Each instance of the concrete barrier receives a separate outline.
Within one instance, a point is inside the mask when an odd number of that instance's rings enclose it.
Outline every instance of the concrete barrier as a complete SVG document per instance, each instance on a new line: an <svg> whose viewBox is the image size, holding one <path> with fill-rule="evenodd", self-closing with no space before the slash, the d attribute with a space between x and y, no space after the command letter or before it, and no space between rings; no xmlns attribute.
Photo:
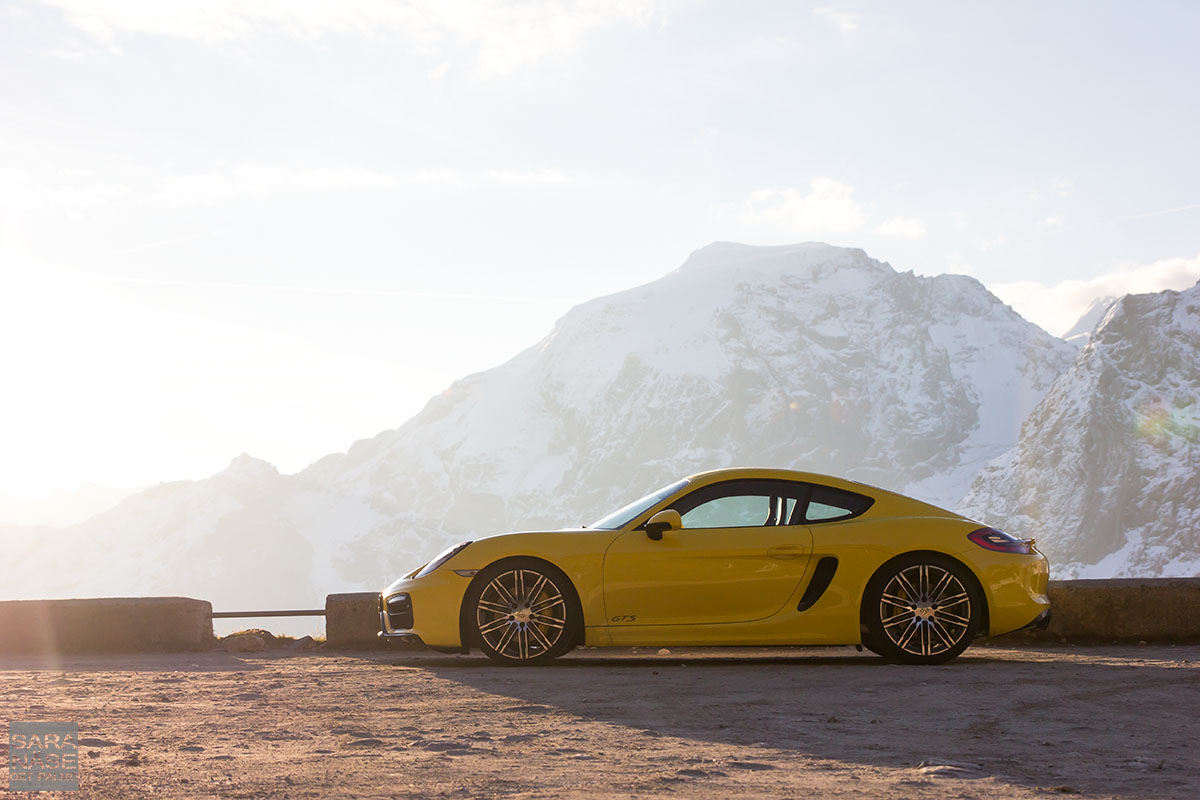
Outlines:
<svg viewBox="0 0 1200 800"><path fill-rule="evenodd" d="M177 597L153 597L149 598L113 598L7 601L0 602L0 653L185 651L206 649L212 645L211 604L206 601Z"/></svg>
<svg viewBox="0 0 1200 800"><path fill-rule="evenodd" d="M59 652L121 652L199 650L213 646L210 602L176 597L154 598L109 598L60 600L0 601L0 653ZM1046 631L1010 633L999 641L1072 642L1200 641L1200 578L1128 579L1051 581L1048 589L1052 605L1052 622ZM362 592L326 596L326 631L328 646L334 649L375 649L395 645L379 641L378 593Z"/></svg>
<svg viewBox="0 0 1200 800"><path fill-rule="evenodd" d="M380 649L388 645L376 636L380 630L379 593L375 592L329 594L326 599L326 615L325 620L327 646L332 649Z"/></svg>
<svg viewBox="0 0 1200 800"><path fill-rule="evenodd" d="M1172 579L1111 579L1051 581L1048 588L1051 605L1051 623L1045 631L1012 633L1002 639L1046 642L1076 641L1081 642L1200 641L1200 578Z"/></svg>

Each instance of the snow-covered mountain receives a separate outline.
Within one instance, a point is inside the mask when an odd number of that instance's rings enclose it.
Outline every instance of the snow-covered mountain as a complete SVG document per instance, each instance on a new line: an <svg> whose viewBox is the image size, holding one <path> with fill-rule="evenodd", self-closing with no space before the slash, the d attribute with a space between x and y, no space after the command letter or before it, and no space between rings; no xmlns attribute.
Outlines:
<svg viewBox="0 0 1200 800"><path fill-rule="evenodd" d="M1086 310L1076 322L1062 337L1063 339L1079 348L1083 347L1087 344L1096 328L1106 315L1108 310L1118 298L1110 296L1101 296L1092 301Z"/></svg>
<svg viewBox="0 0 1200 800"><path fill-rule="evenodd" d="M140 491L145 487L120 488L84 483L72 491L58 490L47 496L35 498L19 498L0 494L0 524L7 523L26 526L45 525L63 527L75 524L113 507L122 500Z"/></svg>
<svg viewBox="0 0 1200 800"><path fill-rule="evenodd" d="M1068 372L1057 381L1023 426L1018 444L981 473L961 507L1016 534L1035 536L1051 557L1056 577L1189 576L1200 574L1200 286L1186 290L1126 296L1112 304Z"/></svg>
<svg viewBox="0 0 1200 800"><path fill-rule="evenodd" d="M498 531L585 523L652 488L694 471L738 464L792 467L845 475L954 507L982 466L1014 446L1022 421L1073 360L1076 349L1027 322L970 277L944 275L931 278L897 271L857 250L818 244L760 248L724 243L705 247L659 281L577 306L562 318L546 338L501 366L457 381L405 424L322 460L295 476L282 476L263 463L244 457L210 480L157 486L86 523L63 530L0 529L0 543L19 542L18 578L0 588L7 596L168 593L206 597L220 608L249 604L288 607L318 603L326 592L380 585L453 541Z"/></svg>
<svg viewBox="0 0 1200 800"><path fill-rule="evenodd" d="M320 593L312 581L312 546L282 513L293 493L294 478L284 476L266 463L242 454L227 469L205 480L164 483L141 492L83 523L63 528L0 526L0 537L9 555L1 597L60 597L102 595L189 595L219 601L224 608L276 608L280 597L315 597Z"/></svg>

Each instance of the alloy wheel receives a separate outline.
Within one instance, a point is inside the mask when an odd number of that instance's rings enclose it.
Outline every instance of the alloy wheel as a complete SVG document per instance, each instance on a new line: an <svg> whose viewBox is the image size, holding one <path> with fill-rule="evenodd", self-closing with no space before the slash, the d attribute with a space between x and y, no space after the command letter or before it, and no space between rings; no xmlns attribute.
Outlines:
<svg viewBox="0 0 1200 800"><path fill-rule="evenodd" d="M916 564L899 570L884 586L879 602L879 618L883 632L890 642L905 653L921 657L936 657L958 646L968 634L972 624L971 595L962 581L950 571L934 564Z"/></svg>
<svg viewBox="0 0 1200 800"><path fill-rule="evenodd" d="M529 661L543 656L551 651L565 635L567 626L567 605L562 591L551 577L533 569L515 568L498 574L486 584L476 604L476 622L479 635L490 649L503 658L515 661Z"/></svg>

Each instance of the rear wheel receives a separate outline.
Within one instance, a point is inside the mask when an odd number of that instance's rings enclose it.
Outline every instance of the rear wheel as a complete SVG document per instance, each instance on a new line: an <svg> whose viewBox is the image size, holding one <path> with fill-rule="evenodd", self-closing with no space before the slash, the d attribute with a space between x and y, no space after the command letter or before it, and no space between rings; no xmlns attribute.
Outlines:
<svg viewBox="0 0 1200 800"><path fill-rule="evenodd" d="M864 597L864 615L870 635L870 649L889 659L913 664L936 664L951 660L961 654L975 637L982 618L984 600L972 575L960 563L935 553L915 553L889 562L872 580Z"/></svg>
<svg viewBox="0 0 1200 800"><path fill-rule="evenodd" d="M574 647L580 622L573 588L564 573L549 564L531 559L509 559L480 571L466 600L469 605L464 610L481 649L492 660L509 665L533 665L547 662L564 654Z"/></svg>

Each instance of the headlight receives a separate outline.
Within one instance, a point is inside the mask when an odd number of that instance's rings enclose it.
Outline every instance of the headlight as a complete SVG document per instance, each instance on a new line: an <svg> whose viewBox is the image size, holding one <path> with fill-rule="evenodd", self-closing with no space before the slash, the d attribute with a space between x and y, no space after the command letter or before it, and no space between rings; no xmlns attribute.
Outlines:
<svg viewBox="0 0 1200 800"><path fill-rule="evenodd" d="M431 573L440 567L472 543L468 541L456 545L447 549L441 553L420 570L414 577L419 578L423 577Z"/></svg>

